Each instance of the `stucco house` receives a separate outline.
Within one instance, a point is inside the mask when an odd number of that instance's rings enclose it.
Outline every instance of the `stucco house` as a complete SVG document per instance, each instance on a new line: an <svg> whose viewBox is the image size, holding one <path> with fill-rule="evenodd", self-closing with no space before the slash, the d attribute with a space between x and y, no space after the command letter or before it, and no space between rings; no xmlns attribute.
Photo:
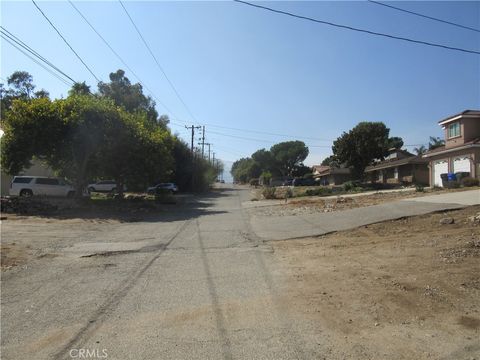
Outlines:
<svg viewBox="0 0 480 360"><path fill-rule="evenodd" d="M349 168L332 167L328 166L317 165L312 167L314 179L321 185L340 185L347 181L351 180L351 172Z"/></svg>
<svg viewBox="0 0 480 360"><path fill-rule="evenodd" d="M443 128L444 132L445 145L429 151L422 156L429 161L429 178L431 186L442 186L441 174L448 173L469 172L471 177L480 178L480 110L466 110L461 113L451 116L439 121L439 125Z"/></svg>
<svg viewBox="0 0 480 360"><path fill-rule="evenodd" d="M393 184L402 184L406 185L411 184L429 184L429 176L428 161L420 156L416 156L405 150L399 149L390 149L387 157L381 161L376 161L373 165L369 166L364 170L368 180L374 183Z"/></svg>

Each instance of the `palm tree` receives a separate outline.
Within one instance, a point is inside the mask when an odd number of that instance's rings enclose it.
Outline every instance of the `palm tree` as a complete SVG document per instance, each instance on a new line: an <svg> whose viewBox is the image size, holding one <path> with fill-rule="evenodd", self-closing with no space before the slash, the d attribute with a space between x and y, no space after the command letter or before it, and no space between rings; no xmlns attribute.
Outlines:
<svg viewBox="0 0 480 360"><path fill-rule="evenodd" d="M445 145L445 141L439 137L434 137L430 136L429 149L429 150L433 150L434 149L442 146Z"/></svg>
<svg viewBox="0 0 480 360"><path fill-rule="evenodd" d="M416 147L414 148L414 152L415 151L417 155L424 155L422 154L426 153L427 149L424 145L420 145L422 146Z"/></svg>

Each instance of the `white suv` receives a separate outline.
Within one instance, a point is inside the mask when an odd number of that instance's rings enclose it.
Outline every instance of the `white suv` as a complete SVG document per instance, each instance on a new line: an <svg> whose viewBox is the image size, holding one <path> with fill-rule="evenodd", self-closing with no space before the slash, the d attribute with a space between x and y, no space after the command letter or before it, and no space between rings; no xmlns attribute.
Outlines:
<svg viewBox="0 0 480 360"><path fill-rule="evenodd" d="M103 180L101 181L96 182L98 183L89 184L88 187L89 192L116 192L116 181L114 180ZM123 185L123 191L126 191L127 189L125 185Z"/></svg>
<svg viewBox="0 0 480 360"><path fill-rule="evenodd" d="M29 197L35 195L53 196L70 197L74 196L75 190L71 185L66 183L65 180L58 178L53 178L34 176L15 176L11 182L9 194L12 196L18 196Z"/></svg>

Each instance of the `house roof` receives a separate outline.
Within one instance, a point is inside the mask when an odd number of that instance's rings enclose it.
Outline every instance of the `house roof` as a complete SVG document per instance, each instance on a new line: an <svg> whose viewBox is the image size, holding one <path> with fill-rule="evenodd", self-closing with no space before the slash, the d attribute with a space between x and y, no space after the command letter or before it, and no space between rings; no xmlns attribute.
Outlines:
<svg viewBox="0 0 480 360"><path fill-rule="evenodd" d="M475 147L480 145L480 137L479 137L475 139L453 147L446 148L445 145L439 147L432 150L427 151L422 157L426 158L432 156L442 153L446 153L456 151L461 149L470 147L475 146Z"/></svg>
<svg viewBox="0 0 480 360"><path fill-rule="evenodd" d="M450 116L444 119L439 121L439 125L445 125L445 124L455 120L459 119L463 117L480 117L480 110L466 110L462 112L455 115Z"/></svg>
<svg viewBox="0 0 480 360"><path fill-rule="evenodd" d="M350 174L351 170L348 168L329 167L327 165L326 169L323 170L317 174L314 175L319 176L334 175L339 174Z"/></svg>
<svg viewBox="0 0 480 360"><path fill-rule="evenodd" d="M399 159L392 159L383 161L367 167L364 172L369 172L384 169L396 167L403 165L410 164L427 164L428 160L422 158L422 156L412 156L408 157Z"/></svg>
<svg viewBox="0 0 480 360"><path fill-rule="evenodd" d="M312 168L314 171L321 172L329 169L330 168L329 166L319 165L315 165L313 166L312 167Z"/></svg>

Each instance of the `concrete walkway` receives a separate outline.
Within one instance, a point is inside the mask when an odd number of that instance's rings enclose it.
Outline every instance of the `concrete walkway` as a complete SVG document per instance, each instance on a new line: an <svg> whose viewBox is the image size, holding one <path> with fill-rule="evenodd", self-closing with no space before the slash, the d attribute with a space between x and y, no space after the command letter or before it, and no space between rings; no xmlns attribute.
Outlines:
<svg viewBox="0 0 480 360"><path fill-rule="evenodd" d="M331 232L345 230L369 224L411 216L420 215L438 211L457 209L480 204L480 190L467 191L435 195L396 201L373 206L359 208L336 212L276 217L272 216L268 217L259 216L250 218L253 231L263 240L284 240L288 239L322 235Z"/></svg>

